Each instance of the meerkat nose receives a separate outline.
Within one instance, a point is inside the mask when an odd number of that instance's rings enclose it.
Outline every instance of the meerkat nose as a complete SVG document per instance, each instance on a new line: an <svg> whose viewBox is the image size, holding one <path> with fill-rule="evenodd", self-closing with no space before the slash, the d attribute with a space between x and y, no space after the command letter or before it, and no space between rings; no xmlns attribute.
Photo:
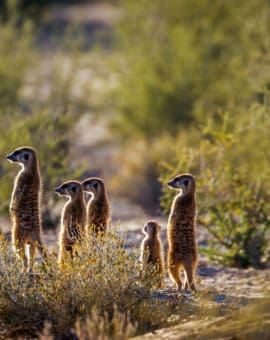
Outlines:
<svg viewBox="0 0 270 340"><path fill-rule="evenodd" d="M14 159L13 154L14 153L11 153L6 155L6 159L10 160L11 161Z"/></svg>
<svg viewBox="0 0 270 340"><path fill-rule="evenodd" d="M167 181L167 186L172 186L173 185L173 181L169 181L168 183Z"/></svg>
<svg viewBox="0 0 270 340"><path fill-rule="evenodd" d="M54 192L57 193L61 193L62 189L61 191L61 187L56 187L55 189L54 187Z"/></svg>

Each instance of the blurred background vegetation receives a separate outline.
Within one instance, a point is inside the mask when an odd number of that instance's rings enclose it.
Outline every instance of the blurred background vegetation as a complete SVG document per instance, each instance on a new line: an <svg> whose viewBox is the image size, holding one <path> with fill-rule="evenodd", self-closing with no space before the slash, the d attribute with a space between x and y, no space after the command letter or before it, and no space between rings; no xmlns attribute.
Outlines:
<svg viewBox="0 0 270 340"><path fill-rule="evenodd" d="M110 193L115 198L123 197L135 204L140 204L151 214L168 212L174 193L166 189L164 183L178 172L192 172L198 180L199 223L209 231L210 242L206 251L211 258L238 266L261 266L267 257L267 238L269 234L270 157L269 149L270 107L270 4L268 0L210 1L188 0L123 0L102 2L96 1L0 1L0 110L1 116L0 205L1 215L7 215L12 182L17 169L6 162L4 155L19 145L31 144L38 150L44 182L44 208L45 226L55 226L55 218L50 212L54 204L53 186L66 179L91 174L102 175L108 182ZM80 150L76 141L76 125L87 116L98 122L98 127L89 120L78 133L91 139L103 131L101 140L92 148Z"/></svg>

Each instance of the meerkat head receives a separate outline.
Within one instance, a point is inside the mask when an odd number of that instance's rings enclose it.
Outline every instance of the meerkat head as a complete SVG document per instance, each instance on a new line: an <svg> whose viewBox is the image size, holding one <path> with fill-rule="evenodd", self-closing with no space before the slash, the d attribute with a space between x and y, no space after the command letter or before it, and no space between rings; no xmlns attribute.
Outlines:
<svg viewBox="0 0 270 340"><path fill-rule="evenodd" d="M149 221L144 225L143 230L143 232L150 237L152 237L158 234L161 229L161 227L157 222L153 221Z"/></svg>
<svg viewBox="0 0 270 340"><path fill-rule="evenodd" d="M33 162L36 158L34 149L30 147L21 147L14 150L14 151L7 155L6 156L6 157L9 161L13 163L14 162L18 163L24 167L27 167L28 165L33 163Z"/></svg>
<svg viewBox="0 0 270 340"><path fill-rule="evenodd" d="M100 178L96 178L92 177L85 180L81 183L83 191L93 194L95 196L103 192L104 190L104 183L102 179Z"/></svg>
<svg viewBox="0 0 270 340"><path fill-rule="evenodd" d="M62 184L54 189L54 192L61 196L63 196L73 198L79 195L82 191L80 182L76 181L67 181Z"/></svg>
<svg viewBox="0 0 270 340"><path fill-rule="evenodd" d="M172 189L178 189L182 191L182 193L185 193L191 191L189 190L194 190L195 186L195 178L190 174L180 174L182 175L178 175L168 182L167 185Z"/></svg>

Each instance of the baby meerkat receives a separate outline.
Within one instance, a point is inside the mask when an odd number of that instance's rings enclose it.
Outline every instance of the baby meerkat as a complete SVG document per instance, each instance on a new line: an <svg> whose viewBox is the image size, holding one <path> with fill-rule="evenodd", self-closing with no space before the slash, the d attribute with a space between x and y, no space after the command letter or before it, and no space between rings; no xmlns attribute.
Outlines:
<svg viewBox="0 0 270 340"><path fill-rule="evenodd" d="M157 222L153 221L149 221L144 225L143 231L146 236L142 242L141 247L141 261L145 270L150 263L161 275L163 272L164 267L163 254L163 249L161 241L159 235L161 227Z"/></svg>
<svg viewBox="0 0 270 340"><path fill-rule="evenodd" d="M104 181L100 178L96 178L92 177L85 180L81 183L82 187L85 192L89 193L93 196L89 201L87 207L87 227L94 227L94 233L105 232L110 222L110 208L105 186Z"/></svg>
<svg viewBox="0 0 270 340"><path fill-rule="evenodd" d="M61 226L59 236L59 265L63 264L65 253L68 252L72 257L74 252L74 245L80 241L83 236L86 218L86 209L83 195L83 191L80 182L76 181L67 181L62 184L54 189L55 193L60 194L58 195L68 197L68 201L65 205L62 211L61 220Z"/></svg>
<svg viewBox="0 0 270 340"><path fill-rule="evenodd" d="M196 219L196 202L195 195L196 187L195 178L189 174L183 174L177 176L166 184L171 188L180 190L180 192L175 198L172 204L171 210L168 223L168 242L169 246L168 257L168 267L171 278L176 282L179 290L182 290L182 282L181 282L179 270L183 268L186 278L185 290L189 287L196 292L194 281L194 278L197 265L197 258L196 235L195 227Z"/></svg>
<svg viewBox="0 0 270 340"><path fill-rule="evenodd" d="M15 179L10 206L10 212L13 223L12 236L12 243L15 249L17 249L20 256L23 262L23 272L32 272L33 269L36 247L45 259L47 256L41 240L41 218L40 214L41 194L41 181L38 161L34 149L29 147L21 147L16 149L5 157L11 162L20 164L22 168ZM29 245L29 265L26 249L26 245Z"/></svg>

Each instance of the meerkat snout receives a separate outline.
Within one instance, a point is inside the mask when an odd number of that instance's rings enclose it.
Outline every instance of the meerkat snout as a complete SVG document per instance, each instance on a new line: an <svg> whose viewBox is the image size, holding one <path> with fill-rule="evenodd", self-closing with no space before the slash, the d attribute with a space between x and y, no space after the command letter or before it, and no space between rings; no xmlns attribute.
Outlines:
<svg viewBox="0 0 270 340"><path fill-rule="evenodd" d="M184 191L182 192L186 192L192 184L195 181L192 181L189 174L185 174L183 175L179 175L174 178L168 182L167 181L167 186L172 189L178 189Z"/></svg>
<svg viewBox="0 0 270 340"><path fill-rule="evenodd" d="M26 164L29 160L33 154L33 150L31 148L25 147L23 148L17 149L14 151L6 155L6 159L13 163L15 162L23 164Z"/></svg>
<svg viewBox="0 0 270 340"><path fill-rule="evenodd" d="M60 186L54 188L54 192L60 196L64 194L64 191L62 187Z"/></svg>
<svg viewBox="0 0 270 340"><path fill-rule="evenodd" d="M100 179L96 178L90 178L85 180L81 183L83 190L90 193L94 193L98 191L103 186L104 186L103 182Z"/></svg>
<svg viewBox="0 0 270 340"><path fill-rule="evenodd" d="M54 187L54 192L60 196L66 196L70 197L74 196L77 192L78 191L78 187L80 187L80 184L76 182L69 181L65 183L55 188Z"/></svg>

